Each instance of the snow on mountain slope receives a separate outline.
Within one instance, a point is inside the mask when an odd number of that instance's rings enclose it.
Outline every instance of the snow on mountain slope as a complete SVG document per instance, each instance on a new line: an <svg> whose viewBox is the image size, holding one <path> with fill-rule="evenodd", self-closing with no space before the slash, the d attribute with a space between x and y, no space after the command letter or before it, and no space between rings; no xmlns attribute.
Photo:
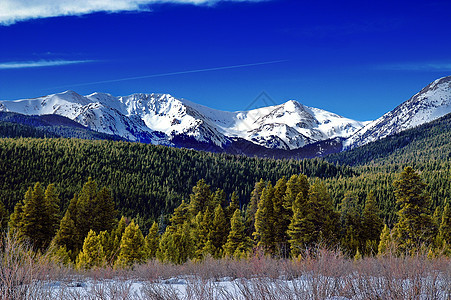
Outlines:
<svg viewBox="0 0 451 300"><path fill-rule="evenodd" d="M353 148L361 146L368 143L422 124L428 123L445 115L451 112L451 76L438 79L431 83L411 98L373 122L371 122L348 139L345 143L345 148Z"/></svg>
<svg viewBox="0 0 451 300"><path fill-rule="evenodd" d="M133 141L145 141L157 144L170 144L174 137L181 136L190 137L201 143L209 143L222 147L233 142L235 138L241 138L265 147L289 150L296 149L315 142L337 137L348 137L363 127L364 123L345 118L323 110L305 106L293 100L280 105L260 108L247 111L227 112L217 110L182 99L178 99L166 94L134 94L122 97L115 97L108 94L94 93L85 97L71 91L62 93L33 99L10 101L0 101L0 111L11 111L30 115L57 114L67 117L89 128L97 131L121 136Z"/></svg>

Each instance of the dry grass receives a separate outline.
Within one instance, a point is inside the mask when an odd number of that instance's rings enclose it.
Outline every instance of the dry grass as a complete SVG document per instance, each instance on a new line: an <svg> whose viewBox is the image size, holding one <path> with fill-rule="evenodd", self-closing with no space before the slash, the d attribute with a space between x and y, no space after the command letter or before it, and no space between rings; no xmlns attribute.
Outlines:
<svg viewBox="0 0 451 300"><path fill-rule="evenodd" d="M371 299L451 299L451 259L444 257L429 259L424 255L398 257L393 255L367 258L357 261L349 260L338 251L319 249L299 260L275 259L258 254L246 260L226 259L217 260L208 257L202 261L191 261L181 265L166 264L154 260L127 270L104 268L85 271L76 271L67 267L62 267L45 255L36 254L9 237L2 241L0 257L1 261L0 274L0 299L139 299L214 299Z"/></svg>

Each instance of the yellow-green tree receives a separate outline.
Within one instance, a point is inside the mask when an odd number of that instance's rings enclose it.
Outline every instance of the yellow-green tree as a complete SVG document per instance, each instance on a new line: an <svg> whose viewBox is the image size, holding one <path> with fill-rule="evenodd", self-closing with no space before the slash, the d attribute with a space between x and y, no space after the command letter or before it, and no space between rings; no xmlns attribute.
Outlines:
<svg viewBox="0 0 451 300"><path fill-rule="evenodd" d="M120 249L119 255L116 264L122 267L132 266L135 264L144 262L146 258L145 240L143 235L137 224L132 220L125 230L121 240Z"/></svg>
<svg viewBox="0 0 451 300"><path fill-rule="evenodd" d="M93 267L100 267L104 265L105 261L105 253L104 253L100 238L93 230L90 230L87 236L84 241L82 250L77 257L76 264L78 268L83 269L89 269Z"/></svg>
<svg viewBox="0 0 451 300"><path fill-rule="evenodd" d="M145 239L145 243L147 256L148 259L152 259L156 257L158 251L159 245L160 236L158 231L159 231L158 223L154 222L149 230L148 234Z"/></svg>
<svg viewBox="0 0 451 300"><path fill-rule="evenodd" d="M231 220L231 229L228 236L226 244L224 246L224 255L234 257L241 258L246 257L252 248L252 242L250 238L245 233L245 227L241 213L241 212L238 208L234 213Z"/></svg>

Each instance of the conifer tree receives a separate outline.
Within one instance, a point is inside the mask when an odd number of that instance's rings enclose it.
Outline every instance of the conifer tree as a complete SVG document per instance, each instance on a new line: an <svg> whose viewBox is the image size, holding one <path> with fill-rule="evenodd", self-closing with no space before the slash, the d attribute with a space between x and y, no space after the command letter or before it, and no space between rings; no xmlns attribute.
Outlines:
<svg viewBox="0 0 451 300"><path fill-rule="evenodd" d="M59 195L57 192L54 183L47 186L45 193L45 211L42 213L45 214L44 219L44 223L43 228L45 236L45 245L50 244L57 231L59 227L60 222Z"/></svg>
<svg viewBox="0 0 451 300"><path fill-rule="evenodd" d="M236 191L234 191L231 196L231 199L228 207L227 208L227 219L230 220L236 210L236 209L240 209L240 206L238 197Z"/></svg>
<svg viewBox="0 0 451 300"><path fill-rule="evenodd" d="M439 229L439 235L442 242L442 246L444 244L449 247L451 247L451 211L449 203L450 202L446 202L442 215L442 218Z"/></svg>
<svg viewBox="0 0 451 300"><path fill-rule="evenodd" d="M175 231L179 228L183 226L187 221L191 220L190 207L190 205L186 204L183 199L181 203L175 210L170 219L170 226L168 226L167 230L171 231Z"/></svg>
<svg viewBox="0 0 451 300"><path fill-rule="evenodd" d="M0 201L0 231L6 231L8 224L8 214L6 209L2 201Z"/></svg>
<svg viewBox="0 0 451 300"><path fill-rule="evenodd" d="M227 237L229 233L228 229L231 225L227 225L227 221L223 210L221 206L222 205L218 205L214 212L214 217L212 225L212 230L211 230L209 239L211 242L214 250L213 257L216 258L220 258L223 251L223 247L227 241Z"/></svg>
<svg viewBox="0 0 451 300"><path fill-rule="evenodd" d="M395 193L397 201L401 208L398 213L399 217L399 221L394 228L394 232L399 251L403 252L408 251L415 251L423 246L429 246L435 237L436 229L429 210L429 195L425 192L426 185L415 171L410 167L406 167L400 176L399 180L394 181Z"/></svg>
<svg viewBox="0 0 451 300"><path fill-rule="evenodd" d="M78 252L78 236L76 227L71 215L69 208L60 222L59 228L53 240L53 244L57 246L58 248L63 247L68 254L71 258L73 260Z"/></svg>
<svg viewBox="0 0 451 300"><path fill-rule="evenodd" d="M78 268L83 269L89 269L93 267L99 267L104 265L105 261L105 255L101 241L98 235L92 230L90 230L87 236L84 241L82 250L77 257L77 261L76 263Z"/></svg>
<svg viewBox="0 0 451 300"><path fill-rule="evenodd" d="M235 257L240 258L246 257L249 252L252 248L252 242L250 238L245 234L245 228L241 213L238 208L234 213L231 220L231 229L228 236L226 244L224 246L224 254L227 256L231 256Z"/></svg>
<svg viewBox="0 0 451 300"><path fill-rule="evenodd" d="M200 212L204 212L207 206L211 206L212 198L212 194L210 188L210 186L206 183L204 179L202 179L197 182L196 186L194 186L192 190L192 194L190 194L189 210L192 216L196 216Z"/></svg>
<svg viewBox="0 0 451 300"><path fill-rule="evenodd" d="M275 219L273 198L274 200L274 189L271 183L269 183L264 189L261 196L261 199L258 204L258 208L255 217L255 232L253 233L256 243L258 247L262 247L266 252L271 254L275 254L275 234L274 227Z"/></svg>
<svg viewBox="0 0 451 300"><path fill-rule="evenodd" d="M246 209L245 215L246 233L248 236L252 236L252 235L255 230L255 215L258 208L258 203L260 200L262 192L265 187L267 183L267 182L262 179L260 179L260 181L255 183L253 191L252 191L250 200L248 205ZM228 219L228 223L230 223L230 219Z"/></svg>
<svg viewBox="0 0 451 300"><path fill-rule="evenodd" d="M160 237L158 232L159 230L158 225L155 221L149 230L148 234L145 239L145 244L147 253L147 257L148 259L152 259L156 257L158 250Z"/></svg>
<svg viewBox="0 0 451 300"><path fill-rule="evenodd" d="M214 252L214 249L211 249L211 243L209 243L210 232L212 227L212 222L213 216L208 207L204 213L200 212L197 215L194 220L194 227L192 231L193 239L196 243L195 244L195 251L194 256L198 259L202 259L207 252L207 245L209 250Z"/></svg>
<svg viewBox="0 0 451 300"><path fill-rule="evenodd" d="M137 263L143 263L146 257L145 240L143 235L137 224L132 220L125 230L121 240L119 256L116 262L118 266L126 267L127 266L132 266Z"/></svg>
<svg viewBox="0 0 451 300"><path fill-rule="evenodd" d="M287 186L287 182L284 176L283 178L279 179L274 187L273 206L274 224L273 222L274 234L274 238L275 254L278 254L284 257L287 257L289 252L287 247L288 241L288 237L287 233L288 227L290 223L292 215L292 208L288 209L285 205L285 199Z"/></svg>
<svg viewBox="0 0 451 300"><path fill-rule="evenodd" d="M340 205L341 227L343 231L342 234L341 246L348 254L351 257L355 256L356 252L359 248L362 249L361 245L364 245L362 235L364 234L361 230L362 226L362 222L359 211L357 201L356 195L351 192L347 192Z"/></svg>
<svg viewBox="0 0 451 300"><path fill-rule="evenodd" d="M292 206L296 199L299 193L302 193L302 197L297 198L299 199L303 199L307 202L309 190L309 185L307 177L303 173L298 175L292 175L286 184L286 191L284 199L284 205L287 210L292 210Z"/></svg>
<svg viewBox="0 0 451 300"><path fill-rule="evenodd" d="M211 209L214 209L218 204L225 208L227 206L226 193L221 189L217 189L213 195L212 205Z"/></svg>
<svg viewBox="0 0 451 300"><path fill-rule="evenodd" d="M48 234L46 234L47 212L44 192L39 182L37 182L32 190L30 187L26 194L23 209L20 228L21 233L20 235L27 238L35 248L42 250L48 246Z"/></svg>
<svg viewBox="0 0 451 300"><path fill-rule="evenodd" d="M299 192L296 202L300 202L299 204L293 205L294 213L292 221L289 226L288 234L290 238L289 241L293 256L296 256L306 249L311 248L320 243L327 242L328 246L332 246L336 243L338 236L339 218L339 214L334 211L331 198L324 184L318 180L310 187L310 189L307 202L302 206L304 196Z"/></svg>
<svg viewBox="0 0 451 300"><path fill-rule="evenodd" d="M380 240L378 248L378 255L382 255L386 254L390 251L392 250L393 242L390 230L386 224L385 225L381 233Z"/></svg>
<svg viewBox="0 0 451 300"><path fill-rule="evenodd" d="M366 255L373 254L377 252L377 247L379 244L382 228L385 226L380 216L380 211L376 203L374 192L371 190L367 197L362 217L362 236L365 248L364 254Z"/></svg>
<svg viewBox="0 0 451 300"><path fill-rule="evenodd" d="M170 262L177 264L183 264L189 259L194 258L194 242L192 239L190 232L190 226L188 222L187 222L179 226L170 230L169 226L162 236L160 240L159 249L157 256L161 261Z"/></svg>
<svg viewBox="0 0 451 300"><path fill-rule="evenodd" d="M9 224L8 222L9 232L11 234L17 234L20 239L20 234L21 230L20 229L23 210L23 200L19 200L16 204L14 208L14 212L10 215ZM30 189L26 192L29 193L29 196L25 195L25 200L27 197L31 197L31 191Z"/></svg>

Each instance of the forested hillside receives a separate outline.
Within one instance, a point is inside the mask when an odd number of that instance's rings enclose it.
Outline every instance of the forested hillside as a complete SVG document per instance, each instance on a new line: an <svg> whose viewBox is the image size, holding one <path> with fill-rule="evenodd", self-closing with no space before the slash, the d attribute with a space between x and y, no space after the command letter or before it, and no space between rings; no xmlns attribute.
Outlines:
<svg viewBox="0 0 451 300"><path fill-rule="evenodd" d="M336 167L329 163L316 159L303 161L262 159L222 154L214 154L198 151L128 142L96 141L73 139L41 139L19 138L18 139L0 139L0 197L10 211L16 202L22 199L28 187L39 181L45 186L53 182L60 193L63 208L89 177L94 178L100 185L109 187L113 194L116 205L122 214L131 217L140 217L146 219L154 219L161 214L170 213L182 200L187 198L196 182L204 178L213 189L220 188L230 195L235 190L242 206L247 203L255 183L261 179L275 181L281 177L301 173L314 177L349 177L354 173L349 167Z"/></svg>
<svg viewBox="0 0 451 300"><path fill-rule="evenodd" d="M342 199L346 191L352 191L359 196L359 203L363 202L369 190L373 190L388 224L394 224L397 218L395 211L395 197L392 183L396 178L396 174L407 166L411 166L420 172L422 177L428 185L427 190L431 197L431 208L443 207L445 199L451 199L451 113L437 120L352 150L327 156L323 158L331 163L352 166L358 175L348 178L331 178L326 180L334 201Z"/></svg>

